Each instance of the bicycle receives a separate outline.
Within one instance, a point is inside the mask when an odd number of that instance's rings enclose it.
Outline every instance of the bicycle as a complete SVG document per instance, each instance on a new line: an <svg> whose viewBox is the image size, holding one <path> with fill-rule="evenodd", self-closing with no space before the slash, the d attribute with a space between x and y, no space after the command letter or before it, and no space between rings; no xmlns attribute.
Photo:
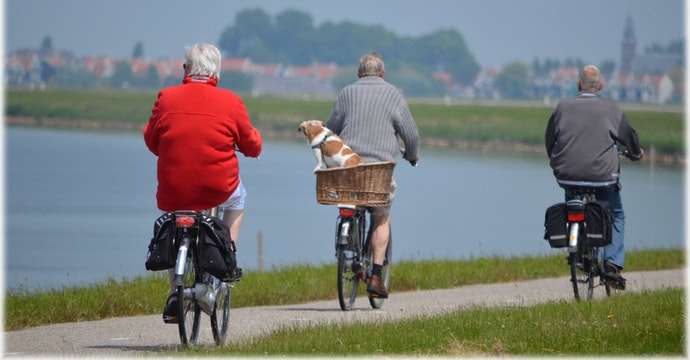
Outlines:
<svg viewBox="0 0 690 360"><path fill-rule="evenodd" d="M613 229L613 218L608 209L607 205L597 202L596 195L597 187L586 187L572 186L566 188L567 202L553 205L547 209L545 223L546 230L544 238L548 241L552 248L560 248L567 247L568 255L567 259L570 270L570 280L572 284L575 298L592 300L595 287L604 286L607 297L616 294L621 290L625 289L625 279L606 277L604 266L604 247L611 243L611 233ZM619 155L629 157L628 150L619 150Z"/></svg>
<svg viewBox="0 0 690 360"><path fill-rule="evenodd" d="M393 171L396 162L379 162L377 163L367 163L352 167L320 169L315 172L317 177L317 201L321 204L338 206L339 214L336 222L335 243L335 253L338 265L338 275L337 280L339 303L342 310L351 310L357 295L360 280L367 282L373 269L373 258L371 242L371 231L373 223L368 214L368 208L388 205ZM381 279L385 286L389 287L392 255L392 235L385 253ZM370 294L369 301L372 308L380 308L385 300Z"/></svg>
<svg viewBox="0 0 690 360"><path fill-rule="evenodd" d="M217 208L206 211L176 211L172 213L174 217L174 229L175 239L179 239L176 259L174 280L178 301L177 318L180 340L184 347L196 344L199 337L202 312L209 316L213 339L216 345L222 345L227 337L231 299L231 289L233 285L229 282L221 280L204 271L200 266L200 224L204 216L217 216Z"/></svg>
<svg viewBox="0 0 690 360"><path fill-rule="evenodd" d="M607 297L617 293L620 289L624 289L625 284L620 280L604 277L604 270L603 247L606 243L595 244L587 238L586 232L587 220L587 205L596 202L596 188L576 187L567 190L571 200L566 202L568 226L568 263L570 267L571 281L575 298L592 300L595 287L604 285ZM594 281L598 277L598 282Z"/></svg>
<svg viewBox="0 0 690 360"><path fill-rule="evenodd" d="M371 241L373 222L368 216L367 207L354 205L338 204L339 214L337 220L335 246L338 269L337 285L338 289L339 303L342 310L350 310L354 304L359 287L359 279L366 284L372 272L373 266L373 253ZM387 289L390 281L392 253L392 234L391 232L383 264L381 279ZM369 294L368 298L372 308L377 309L383 305L384 299Z"/></svg>

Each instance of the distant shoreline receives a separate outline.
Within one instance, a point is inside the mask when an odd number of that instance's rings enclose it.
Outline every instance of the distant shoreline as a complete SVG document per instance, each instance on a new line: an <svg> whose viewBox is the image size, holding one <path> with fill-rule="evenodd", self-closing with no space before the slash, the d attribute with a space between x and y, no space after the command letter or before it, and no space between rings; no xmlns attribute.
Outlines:
<svg viewBox="0 0 690 360"><path fill-rule="evenodd" d="M5 124L32 127L69 128L104 131L141 131L143 126L136 126L132 122L116 121L107 121L30 117L5 117ZM505 141L473 141L454 139L444 139L423 137L420 144L427 147L466 150L499 151L527 153L545 153L544 147L535 145ZM642 162L652 161L665 165L685 166L685 155L662 155L654 154L649 149L645 149L646 155ZM298 139L302 138L296 132L268 130L262 129L261 132L264 137L276 139Z"/></svg>

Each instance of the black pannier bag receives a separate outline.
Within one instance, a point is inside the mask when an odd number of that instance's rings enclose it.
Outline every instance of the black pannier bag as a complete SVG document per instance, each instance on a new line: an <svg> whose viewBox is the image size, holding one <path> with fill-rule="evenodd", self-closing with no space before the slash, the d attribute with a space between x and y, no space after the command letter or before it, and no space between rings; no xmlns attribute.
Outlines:
<svg viewBox="0 0 690 360"><path fill-rule="evenodd" d="M545 215L545 224L544 222L545 230L544 239L547 240L552 248L562 248L568 246L567 214L567 206L565 202L555 204L547 208Z"/></svg>
<svg viewBox="0 0 690 360"><path fill-rule="evenodd" d="M155 271L168 269L174 267L176 258L174 251L174 225L173 227L174 217L172 213L165 213L158 218L154 224L153 236L148 247L147 258L145 262L145 266L147 270Z"/></svg>
<svg viewBox="0 0 690 360"><path fill-rule="evenodd" d="M613 218L613 214L607 201L597 200L586 204L585 213L585 232L587 245L594 247L602 247L608 245L612 242Z"/></svg>
<svg viewBox="0 0 690 360"><path fill-rule="evenodd" d="M236 259L236 249L230 237L229 227L217 217L203 216L200 222L199 240L200 252L200 266L203 270L224 281L230 280L237 266Z"/></svg>

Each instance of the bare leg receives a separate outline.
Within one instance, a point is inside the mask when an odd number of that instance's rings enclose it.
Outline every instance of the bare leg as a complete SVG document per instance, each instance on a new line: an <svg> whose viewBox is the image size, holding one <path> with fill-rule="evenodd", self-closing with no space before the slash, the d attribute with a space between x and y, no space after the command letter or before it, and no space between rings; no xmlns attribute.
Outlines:
<svg viewBox="0 0 690 360"><path fill-rule="evenodd" d="M240 232L243 219L244 211L242 210L225 210L223 216L223 221L227 224L229 228L232 241L237 245Z"/></svg>
<svg viewBox="0 0 690 360"><path fill-rule="evenodd" d="M373 221L373 226L374 226L372 235L373 261L376 264L382 265L384 261L385 255L389 240L390 234L390 215L375 215Z"/></svg>

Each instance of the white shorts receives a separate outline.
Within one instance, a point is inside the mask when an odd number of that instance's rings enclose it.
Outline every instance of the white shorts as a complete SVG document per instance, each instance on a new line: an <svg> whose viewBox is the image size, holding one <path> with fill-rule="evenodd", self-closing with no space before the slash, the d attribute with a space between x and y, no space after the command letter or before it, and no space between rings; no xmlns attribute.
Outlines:
<svg viewBox="0 0 690 360"><path fill-rule="evenodd" d="M218 206L222 211L229 210L243 210L244 208L245 200L247 193L245 188L242 183L241 178L237 187L227 200Z"/></svg>

